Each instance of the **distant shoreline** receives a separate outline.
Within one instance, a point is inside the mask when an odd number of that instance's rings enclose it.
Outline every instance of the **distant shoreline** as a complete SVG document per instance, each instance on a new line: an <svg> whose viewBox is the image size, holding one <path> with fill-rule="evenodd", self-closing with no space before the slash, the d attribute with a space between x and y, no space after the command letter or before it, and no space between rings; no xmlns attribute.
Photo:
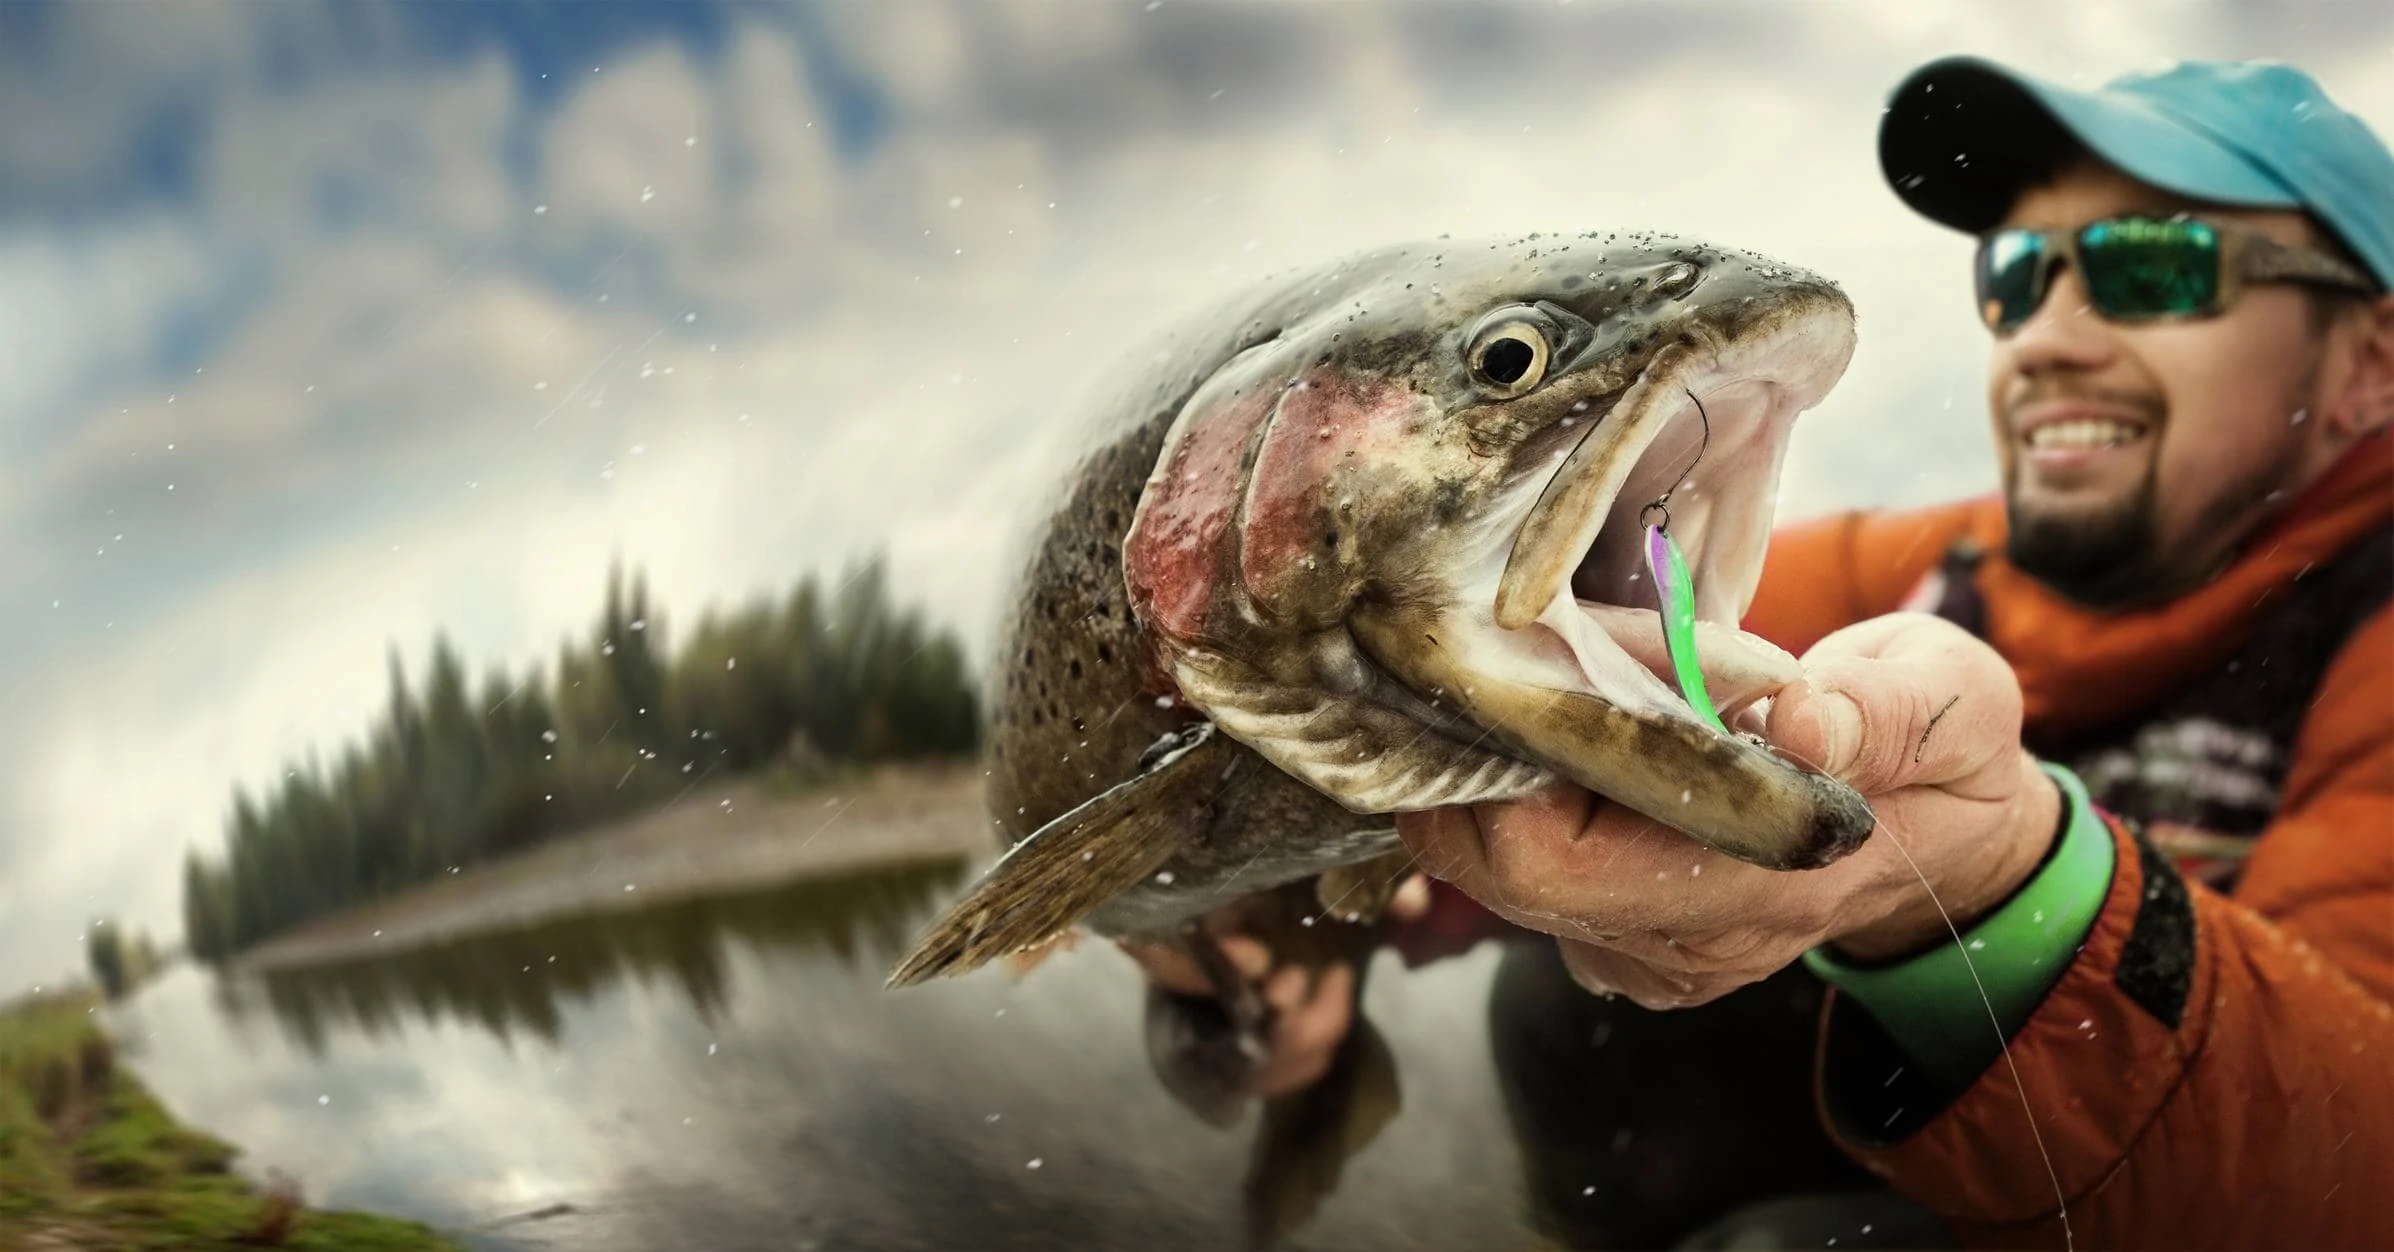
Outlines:
<svg viewBox="0 0 2394 1252"><path fill-rule="evenodd" d="M983 765L976 761L887 767L799 790L751 776L696 784L674 801L309 922L255 946L232 960L235 971L260 972L397 951L481 931L522 927L555 918L653 906L657 903L859 868L996 855L1000 848L982 804Z"/></svg>

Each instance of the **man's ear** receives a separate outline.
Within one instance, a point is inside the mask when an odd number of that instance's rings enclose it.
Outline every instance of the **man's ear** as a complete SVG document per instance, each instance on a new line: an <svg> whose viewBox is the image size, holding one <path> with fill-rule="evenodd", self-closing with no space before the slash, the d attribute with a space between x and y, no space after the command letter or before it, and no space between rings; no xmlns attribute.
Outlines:
<svg viewBox="0 0 2394 1252"><path fill-rule="evenodd" d="M2384 295L2350 310L2341 332L2350 336L2353 347L2350 372L2326 415L2337 433L2356 440L2394 426L2394 295Z"/></svg>

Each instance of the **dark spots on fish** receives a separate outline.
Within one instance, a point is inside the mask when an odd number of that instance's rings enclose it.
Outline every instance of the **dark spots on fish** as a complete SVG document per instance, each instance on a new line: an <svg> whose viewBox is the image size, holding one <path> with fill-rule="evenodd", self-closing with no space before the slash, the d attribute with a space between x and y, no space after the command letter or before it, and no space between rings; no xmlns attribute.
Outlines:
<svg viewBox="0 0 2394 1252"><path fill-rule="evenodd" d="M1323 538L1323 546L1327 549L1336 549L1339 539L1339 533L1335 530L1325 531Z"/></svg>
<svg viewBox="0 0 2394 1252"><path fill-rule="evenodd" d="M1438 337L1426 331L1415 330L1394 333L1346 346L1343 357L1351 372L1361 375L1371 375L1392 379L1407 376L1436 350Z"/></svg>
<svg viewBox="0 0 2394 1252"><path fill-rule="evenodd" d="M1564 277L1560 282L1560 286L1566 290L1574 290L1582 286L1585 280L1578 276L1574 275Z"/></svg>
<svg viewBox="0 0 2394 1252"><path fill-rule="evenodd" d="M1433 516L1440 524L1453 524L1460 518L1466 503L1467 489L1465 482L1456 478L1448 478L1440 481L1434 489L1429 504Z"/></svg>
<svg viewBox="0 0 2394 1252"><path fill-rule="evenodd" d="M1111 665L1113 659L1110 645L1100 641L1096 646L1096 659L1102 665Z"/></svg>
<svg viewBox="0 0 2394 1252"><path fill-rule="evenodd" d="M1079 680L1083 675L1083 668L1082 663L1077 657L1068 662L1068 675L1074 680Z"/></svg>

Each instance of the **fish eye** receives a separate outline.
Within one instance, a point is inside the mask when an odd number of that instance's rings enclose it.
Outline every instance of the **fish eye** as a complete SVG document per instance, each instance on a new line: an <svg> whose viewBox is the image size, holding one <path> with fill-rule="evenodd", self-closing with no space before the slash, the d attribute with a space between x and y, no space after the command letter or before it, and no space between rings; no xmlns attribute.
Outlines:
<svg viewBox="0 0 2394 1252"><path fill-rule="evenodd" d="M1553 340L1541 317L1529 309L1513 308L1491 313L1472 334L1465 357L1474 383L1501 398L1513 398L1531 391L1543 383L1553 351Z"/></svg>

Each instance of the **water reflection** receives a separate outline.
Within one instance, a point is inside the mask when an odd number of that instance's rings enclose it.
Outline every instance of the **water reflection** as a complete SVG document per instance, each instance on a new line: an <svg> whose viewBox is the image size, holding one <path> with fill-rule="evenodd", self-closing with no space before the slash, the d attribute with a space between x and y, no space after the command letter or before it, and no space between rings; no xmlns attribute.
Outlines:
<svg viewBox="0 0 2394 1252"><path fill-rule="evenodd" d="M313 1055L323 1056L332 1029L349 1029L371 1040L393 1035L407 1018L433 1023L451 1020L476 1025L507 1042L525 1033L554 1048L562 1042L564 1002L588 1003L610 985L627 978L677 989L699 1021L712 1026L728 1007L730 995L726 942L826 953L859 970L885 968L910 936L912 921L949 896L972 870L969 858L956 857L800 881L737 894L690 898L647 909L578 916L523 928L476 934L390 954L266 972L255 981L219 982L219 1004L238 1020L254 1018L260 998L282 1028Z"/></svg>
<svg viewBox="0 0 2394 1252"><path fill-rule="evenodd" d="M178 1114L241 1145L249 1172L280 1168L300 1178L312 1202L400 1214L460 1232L486 1249L1239 1247L1249 1219L1244 1198L1264 1116L1210 1127L1173 1101L1151 1071L1143 1043L1142 986L1129 962L1100 943L1058 956L1025 979L998 968L894 994L881 987L889 963L971 868L945 861L465 936L403 952L223 981L180 969L114 1012L132 1063ZM1536 1246L1523 1215L1521 1178L1487 1052L1485 1005L1495 952L1413 973L1383 964L1365 997L1403 1095L1383 1128L1342 1168L1333 1191L1283 1246L1295 1249ZM538 1210L567 1210L548 1220L501 1225L501 1219Z"/></svg>

